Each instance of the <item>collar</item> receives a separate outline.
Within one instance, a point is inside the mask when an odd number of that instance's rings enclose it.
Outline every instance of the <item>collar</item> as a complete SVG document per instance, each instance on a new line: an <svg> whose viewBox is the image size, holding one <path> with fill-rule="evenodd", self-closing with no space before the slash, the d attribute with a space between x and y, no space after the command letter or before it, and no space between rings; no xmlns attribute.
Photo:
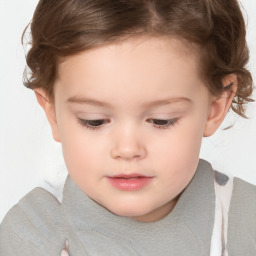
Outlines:
<svg viewBox="0 0 256 256"><path fill-rule="evenodd" d="M150 223L145 223L136 221L130 218L118 216L112 213L91 199L75 184L68 175L64 188L62 207L70 227L75 232L82 232L86 230L93 230L99 232L104 235L110 236L116 239L125 240L129 239L129 244L134 243L141 245L147 241L154 241L154 244L160 243L165 244L168 248L172 247L180 255L209 255L210 245L214 219L215 205L214 179L213 170L210 164L204 160L200 159L194 176L186 188L182 193L172 212L161 220Z"/></svg>

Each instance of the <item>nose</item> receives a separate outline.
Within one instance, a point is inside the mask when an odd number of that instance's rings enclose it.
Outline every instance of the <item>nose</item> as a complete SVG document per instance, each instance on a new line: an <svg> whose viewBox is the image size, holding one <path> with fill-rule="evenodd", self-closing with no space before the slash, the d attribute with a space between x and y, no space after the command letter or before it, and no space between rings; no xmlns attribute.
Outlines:
<svg viewBox="0 0 256 256"><path fill-rule="evenodd" d="M134 128L125 127L125 128L115 133L114 138L115 136L113 147L112 145L111 152L111 157L115 159L133 160L139 160L145 158L145 157L147 153L143 138L139 135L138 131Z"/></svg>

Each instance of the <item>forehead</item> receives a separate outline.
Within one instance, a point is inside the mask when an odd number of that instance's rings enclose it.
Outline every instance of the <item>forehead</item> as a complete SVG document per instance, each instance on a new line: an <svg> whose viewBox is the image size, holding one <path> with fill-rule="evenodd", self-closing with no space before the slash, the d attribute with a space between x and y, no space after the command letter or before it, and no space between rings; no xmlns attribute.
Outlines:
<svg viewBox="0 0 256 256"><path fill-rule="evenodd" d="M82 93L86 87L87 93L95 91L102 92L109 90L114 94L121 91L125 92L129 88L133 87L137 89L137 93L145 94L147 89L153 93L165 93L166 86L170 86L167 89L176 88L176 94L186 86L201 82L200 80L199 63L197 52L193 47L176 38L135 38L121 42L114 43L95 48L67 58L59 66L57 86L62 86L62 89L72 93Z"/></svg>
<svg viewBox="0 0 256 256"><path fill-rule="evenodd" d="M90 61L91 58L97 60L97 56L104 54L104 55L108 54L113 56L113 58L115 54L118 57L122 55L124 56L127 54L131 56L131 57L135 54L141 53L142 54L149 51L153 54L157 52L159 54L164 53L165 55L174 53L181 58L190 57L194 57L196 61L200 61L199 46L192 42L189 42L183 38L162 36L163 37L138 36L134 37L122 38L112 42L93 47L83 52L69 56L60 58L59 67L59 72L66 66L82 59Z"/></svg>

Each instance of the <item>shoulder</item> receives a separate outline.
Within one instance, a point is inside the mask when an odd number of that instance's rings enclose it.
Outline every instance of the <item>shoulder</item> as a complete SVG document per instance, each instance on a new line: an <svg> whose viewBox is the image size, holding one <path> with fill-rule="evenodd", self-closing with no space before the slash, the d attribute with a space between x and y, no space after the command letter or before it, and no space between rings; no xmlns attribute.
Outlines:
<svg viewBox="0 0 256 256"><path fill-rule="evenodd" d="M238 178L234 178L233 183L233 189L229 212L228 237L228 245L230 254L235 256L242 255L256 255L256 186L249 183Z"/></svg>
<svg viewBox="0 0 256 256"><path fill-rule="evenodd" d="M29 193L23 198L8 212L0 226L0 255L10 256L11 255L43 255L42 252L48 252L47 255L51 255L50 252L58 248L59 240L61 235L67 228L64 223L63 215L61 210L61 206L57 199L48 192L40 188L36 188Z"/></svg>
<svg viewBox="0 0 256 256"><path fill-rule="evenodd" d="M248 221L250 220L255 222L256 218L256 186L249 183L245 181L235 177L233 181L233 189L230 208L230 216L232 217L233 215L242 217Z"/></svg>
<svg viewBox="0 0 256 256"><path fill-rule="evenodd" d="M239 178L226 175L226 174L218 172L219 171L214 171L214 176L215 186L215 193L221 193L226 194L221 196L225 198L227 193L230 193L229 218L232 222L233 219L242 219L246 221L246 223L255 223L254 228L256 228L256 186L249 183ZM238 223L242 223L241 221Z"/></svg>

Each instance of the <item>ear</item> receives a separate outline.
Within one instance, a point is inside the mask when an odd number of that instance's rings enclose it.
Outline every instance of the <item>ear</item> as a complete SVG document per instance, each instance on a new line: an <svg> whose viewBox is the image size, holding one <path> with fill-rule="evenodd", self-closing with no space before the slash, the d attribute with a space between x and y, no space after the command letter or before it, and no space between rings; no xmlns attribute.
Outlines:
<svg viewBox="0 0 256 256"><path fill-rule="evenodd" d="M231 74L226 76L222 79L223 91L219 97L213 97L211 103L209 110L208 118L205 126L204 133L204 137L208 137L214 134L223 121L230 107L237 90L237 77L235 74Z"/></svg>
<svg viewBox="0 0 256 256"><path fill-rule="evenodd" d="M60 138L58 128L55 111L54 103L52 102L50 102L49 98L43 89L35 89L34 91L38 102L41 106L45 112L45 113L50 124L52 130L52 134L55 141L60 142Z"/></svg>

